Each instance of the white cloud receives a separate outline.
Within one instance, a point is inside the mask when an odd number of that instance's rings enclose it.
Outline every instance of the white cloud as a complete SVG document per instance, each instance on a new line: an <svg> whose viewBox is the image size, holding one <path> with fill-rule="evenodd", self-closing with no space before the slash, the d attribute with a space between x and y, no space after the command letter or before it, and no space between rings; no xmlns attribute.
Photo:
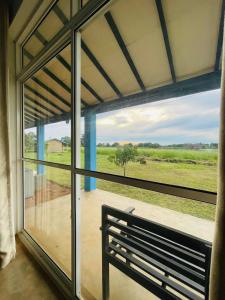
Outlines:
<svg viewBox="0 0 225 300"><path fill-rule="evenodd" d="M170 143L194 142L201 141L205 142L218 141L219 98L220 92L217 90L199 94L176 98L129 108L98 115L97 128L97 136L98 142L109 142L126 140L143 142L148 141L166 143Z"/></svg>

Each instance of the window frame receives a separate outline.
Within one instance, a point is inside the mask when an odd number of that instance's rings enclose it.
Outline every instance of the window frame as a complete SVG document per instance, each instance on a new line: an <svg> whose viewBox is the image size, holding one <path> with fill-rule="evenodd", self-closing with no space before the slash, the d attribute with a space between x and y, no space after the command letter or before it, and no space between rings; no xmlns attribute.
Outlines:
<svg viewBox="0 0 225 300"><path fill-rule="evenodd" d="M216 201L217 193L213 192L157 182L94 171L82 169L78 166L80 149L79 148L79 134L80 126L79 122L80 110L80 36L79 29L104 9L114 1L112 0L94 0L90 1L79 10L80 5L76 5L72 6L73 12L78 11L71 19L54 37L37 55L36 57L23 68L22 65L22 52L23 46L49 11L56 1L54 0L31 32L19 47L19 54L17 53L17 57L21 63L20 67L20 71L17 77L17 96L19 100L18 129L19 164L20 176L18 180L18 187L17 192L20 196L22 205L19 205L19 209L22 213L19 214L19 221L22 231L20 235L21 239L41 265L43 266L64 292L67 297L72 297L78 299L80 295L79 284L80 286L79 271L79 229L79 181L78 179L79 175L92 177L98 179L103 179L107 181L140 188L152 191L184 198L190 199L215 205ZM71 165L60 164L52 162L26 158L24 156L24 123L23 114L24 110L23 103L23 83L39 70L69 43L71 43L71 60L72 64L71 79ZM72 186L71 189L71 208L72 212L71 233L72 239L71 248L72 260L72 280L70 281L64 273L24 229L24 180L23 176L24 162L40 163L43 165L55 167L71 171Z"/></svg>

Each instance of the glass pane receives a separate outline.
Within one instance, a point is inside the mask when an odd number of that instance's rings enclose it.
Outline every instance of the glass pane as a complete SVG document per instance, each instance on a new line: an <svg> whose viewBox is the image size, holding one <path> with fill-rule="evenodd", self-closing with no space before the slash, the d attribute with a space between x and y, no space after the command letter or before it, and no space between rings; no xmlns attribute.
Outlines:
<svg viewBox="0 0 225 300"><path fill-rule="evenodd" d="M138 105L128 108L118 109L114 111L98 114L92 119L81 117L81 164L82 168L136 178L183 186L215 192L217 187L217 166L218 144L220 90L217 90L198 94L166 100L149 104ZM90 132L85 131L85 126L93 129ZM85 132L86 132L86 144L85 141ZM90 140L95 137L95 141ZM95 161L91 161L94 156Z"/></svg>
<svg viewBox="0 0 225 300"><path fill-rule="evenodd" d="M199 202L167 195L141 189L129 186L88 177L77 176L80 180L80 195L77 196L81 199L77 204L79 207L78 213L80 217L80 251L81 293L84 298L89 299L87 296L101 300L101 232L100 228L101 224L101 206L105 204L118 209L125 210L131 207L135 209L133 213L134 214L192 235L207 240L212 241L214 232L214 222L215 206ZM149 293L116 269L111 268L110 273L110 284L111 292L110 299L147 299L151 298Z"/></svg>
<svg viewBox="0 0 225 300"><path fill-rule="evenodd" d="M24 136L24 157L50 161L57 163L70 164L71 160L71 75L70 69L71 59L71 49L70 45L65 48L45 65L42 69L37 72L29 79L24 83Z"/></svg>
<svg viewBox="0 0 225 300"><path fill-rule="evenodd" d="M63 27L70 19L70 10L71 12L70 3L72 1L64 0L58 0L47 15L34 32L25 44L23 48L23 66L26 66L44 47Z"/></svg>
<svg viewBox="0 0 225 300"><path fill-rule="evenodd" d="M24 169L24 203L25 211L24 213L25 229L32 237L44 250L62 270L66 273L68 277L71 277L71 175L70 171L65 170L32 163L25 162Z"/></svg>
<svg viewBox="0 0 225 300"><path fill-rule="evenodd" d="M187 1L162 1L162 8L158 8L155 1L133 1L118 0L106 11L87 24L81 31L81 150L81 167L90 170L109 173L198 189L216 192L218 134L220 95L220 74L215 69L217 42L221 5L220 0L201 7L195 1L194 12ZM170 45L165 42L166 36L160 16L163 11ZM189 26L190 20L194 29ZM213 26L208 25L211 19Z"/></svg>
<svg viewBox="0 0 225 300"><path fill-rule="evenodd" d="M25 122L24 137L24 146L25 156L29 158L37 158L37 128L32 126L31 123L33 122L32 117L33 119L32 115L29 119L27 114ZM31 126L33 127L30 127Z"/></svg>

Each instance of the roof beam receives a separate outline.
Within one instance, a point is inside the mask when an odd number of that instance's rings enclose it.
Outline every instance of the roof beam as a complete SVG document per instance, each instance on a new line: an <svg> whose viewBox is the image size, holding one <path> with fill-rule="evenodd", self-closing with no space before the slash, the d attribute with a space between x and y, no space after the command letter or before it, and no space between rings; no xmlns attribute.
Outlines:
<svg viewBox="0 0 225 300"><path fill-rule="evenodd" d="M44 68L40 69L44 72L52 79L62 87L68 92L70 93L71 91L69 87L57 76L46 67L42 67ZM24 50L24 53L30 60L34 58L27 50Z"/></svg>
<svg viewBox="0 0 225 300"><path fill-rule="evenodd" d="M54 115L55 113L56 115L56 112L43 105L38 101L34 99L30 96L26 94L24 94L24 97L31 101L31 102L45 110L49 113Z"/></svg>
<svg viewBox="0 0 225 300"><path fill-rule="evenodd" d="M56 4L53 9L53 10L58 17L64 25L69 21L63 12L58 6L57 4ZM103 100L94 90L83 78L81 78L81 82L84 86L99 102L103 102ZM71 66L63 59L64 60L60 59L63 57L60 57L59 59L62 64L70 71ZM80 101L86 106L87 106L87 104L84 100Z"/></svg>
<svg viewBox="0 0 225 300"><path fill-rule="evenodd" d="M42 95L42 94L38 92L34 89L26 84L25 83L25 88L27 89L35 95L43 100L47 103L52 106L56 109L63 113L66 112L63 109L56 104L51 101L46 97Z"/></svg>
<svg viewBox="0 0 225 300"><path fill-rule="evenodd" d="M120 99L117 99L92 106L84 110L84 112L89 111L93 111L96 113L101 113L115 110L130 107L149 103L159 101L176 97L179 97L211 90L220 88L221 72L213 72L208 74L207 74L175 83L160 87L150 90L132 95L127 96Z"/></svg>
<svg viewBox="0 0 225 300"><path fill-rule="evenodd" d="M62 87L68 92L70 93L71 91L69 87L58 77L46 67L43 67L42 70L44 72L52 79ZM33 55L31 55L28 51L24 49L24 53L28 58L28 59L32 60L34 58Z"/></svg>
<svg viewBox="0 0 225 300"><path fill-rule="evenodd" d="M66 60L60 55L57 55L57 58L60 63L70 72L71 72L71 68L70 64L68 64ZM96 98L95 94L96 95L98 94L86 83L87 84L89 89L92 90L92 93ZM84 106L89 106L87 102L85 102L82 98L81 101L82 102ZM82 82L83 79L81 78L82 85L84 82L84 81ZM98 97L100 97L99 95Z"/></svg>
<svg viewBox="0 0 225 300"><path fill-rule="evenodd" d="M56 3L53 7L53 10L54 12L64 25L67 23L68 23L69 20L68 19L64 13Z"/></svg>
<svg viewBox="0 0 225 300"><path fill-rule="evenodd" d="M90 50L83 40L81 40L81 46L83 50L88 57L92 62L101 74L103 77L114 91L116 93L118 97L122 97L122 94L116 86L109 76L103 68L92 52Z"/></svg>
<svg viewBox="0 0 225 300"><path fill-rule="evenodd" d="M24 117L25 122L26 121L33 122L33 119L27 115L25 116Z"/></svg>
<svg viewBox="0 0 225 300"><path fill-rule="evenodd" d="M56 54L56 59L58 59L68 71L71 71L71 67L66 61L59 53L57 56ZM48 43L48 42L41 33L39 33L36 29L35 34L35 35L44 46Z"/></svg>
<svg viewBox="0 0 225 300"><path fill-rule="evenodd" d="M44 72L52 79L68 92L71 93L71 89L60 79L52 72L46 67L45 67L41 70ZM67 70L71 71L71 67L62 56L58 55L57 57L58 59L64 66ZM33 59L33 57L28 51L24 49L24 53L29 59ZM82 104L86 107L89 105L82 99L81 100ZM40 106L42 105L40 104L36 101L36 104ZM32 99L33 103L35 100L33 99ZM55 114L55 112L51 112L54 114ZM29 97L26 97L30 100L32 100L28 98ZM48 109L46 108L45 108L46 110ZM92 90L94 91L93 88Z"/></svg>
<svg viewBox="0 0 225 300"><path fill-rule="evenodd" d="M53 80L58 84L70 94L71 92L70 86L69 88L58 76L57 76L46 67L45 66L42 70Z"/></svg>
<svg viewBox="0 0 225 300"><path fill-rule="evenodd" d="M24 122L25 124L24 129L26 129L34 127L34 122L32 122L27 119L25 119ZM32 127L32 125L33 125L33 126Z"/></svg>
<svg viewBox="0 0 225 300"><path fill-rule="evenodd" d="M56 54L56 57L61 64L70 72L71 72L71 65L68 63L67 62L62 56L58 54L57 56Z"/></svg>
<svg viewBox="0 0 225 300"><path fill-rule="evenodd" d="M29 115L25 115L25 119L30 122L34 122L34 121Z"/></svg>
<svg viewBox="0 0 225 300"><path fill-rule="evenodd" d="M54 74L48 69L45 67L44 66L43 71L59 84L68 91L68 88L70 93L70 89ZM71 71L71 67L63 57L59 54L57 56L56 54L56 58L70 73ZM47 40L36 30L36 36L43 45L45 45L47 44ZM94 95L98 95L95 91L94 90L94 89L89 86L89 91L93 91L91 93ZM63 13L58 6L56 10L55 8L55 13L56 11L58 12L57 15L57 17L60 10L62 15ZM101 97L99 96L97 98L98 101L100 101ZM69 104L64 102L64 104L68 105ZM60 100L64 100L62 97ZM87 84L85 87L87 88ZM86 106L88 105L86 102Z"/></svg>
<svg viewBox="0 0 225 300"><path fill-rule="evenodd" d="M25 116L28 115L32 118L34 118L38 120L40 120L44 119L35 113L33 113L25 108L24 110L25 112Z"/></svg>
<svg viewBox="0 0 225 300"><path fill-rule="evenodd" d="M86 107L88 107L89 106L86 101L81 98L81 103Z"/></svg>
<svg viewBox="0 0 225 300"><path fill-rule="evenodd" d="M26 101L24 104L25 108L28 107L41 115L41 117L45 118L50 116L44 112L43 111L38 109L37 107L33 106Z"/></svg>
<svg viewBox="0 0 225 300"><path fill-rule="evenodd" d="M84 85L86 89L88 89L91 94L100 102L103 102L103 100L95 91L82 77L81 80L82 85ZM70 72L71 72L71 65L67 63L67 61L60 55L58 55L56 56L59 62ZM85 102L85 106L89 106L88 105L83 99L83 102Z"/></svg>
<svg viewBox="0 0 225 300"><path fill-rule="evenodd" d="M81 79L81 82L84 87L95 97L98 101L103 103L104 102L103 100L91 87L84 79Z"/></svg>
<svg viewBox="0 0 225 300"><path fill-rule="evenodd" d="M115 22L110 12L107 12L105 15L106 20L122 52L135 78L139 85L143 92L145 89L145 87L140 75L131 57L123 39Z"/></svg>
<svg viewBox="0 0 225 300"><path fill-rule="evenodd" d="M103 102L103 100L87 82L82 78L81 77L81 82L84 87L100 102ZM70 72L71 72L71 67L61 55L57 55L57 58L60 63ZM88 106L88 105L85 101L85 105Z"/></svg>
<svg viewBox="0 0 225 300"><path fill-rule="evenodd" d="M216 53L215 66L215 71L218 71L220 67L220 63L222 50L223 39L224 21L225 2L225 0L222 1L221 14L219 28L218 36L217 47Z"/></svg>
<svg viewBox="0 0 225 300"><path fill-rule="evenodd" d="M118 88L115 85L111 79L100 64L97 60L96 58L84 42L85 41L81 41L81 46L84 51L89 58L98 70L114 91L117 95L118 97L122 97L122 95ZM64 25L68 22L68 20L64 13L62 11L58 6L57 4L56 4L53 9L55 13ZM90 86L87 88L88 87L84 85L90 92L94 95L90 90L89 88ZM101 101L98 97L97 99L101 102ZM81 79L81 83L82 81L84 79ZM85 82L84 80L82 84ZM91 87L92 91L95 91L92 89ZM96 91L95 94L97 95Z"/></svg>
<svg viewBox="0 0 225 300"><path fill-rule="evenodd" d="M47 45L48 42L41 33L37 30L35 30L34 34L36 37L44 46Z"/></svg>
<svg viewBox="0 0 225 300"><path fill-rule="evenodd" d="M28 59L31 60L35 57L34 56L28 52L24 47L23 49L23 53L26 57L27 56Z"/></svg>
<svg viewBox="0 0 225 300"><path fill-rule="evenodd" d="M27 119L24 120L24 126L25 124L24 128L25 130L30 128L34 128L35 126L35 122L31 121L30 121Z"/></svg>
<svg viewBox="0 0 225 300"><path fill-rule="evenodd" d="M169 39L168 32L167 28L164 14L161 0L155 0L160 21L165 46L168 60L170 68L170 70L173 82L175 83L176 81L176 77L174 65L173 58L170 45Z"/></svg>
<svg viewBox="0 0 225 300"><path fill-rule="evenodd" d="M66 121L71 119L71 113L69 112L65 112L65 113L58 115L53 116L47 119L43 119L42 122L43 125L48 124L56 123L57 122Z"/></svg>
<svg viewBox="0 0 225 300"><path fill-rule="evenodd" d="M39 117L41 119L45 119L46 117L41 114L42 113L36 112L35 111L32 107L25 105L24 109L27 113L28 112L33 116Z"/></svg>
<svg viewBox="0 0 225 300"><path fill-rule="evenodd" d="M66 106L69 108L71 107L70 103L66 102L63 97L62 97L52 89L49 87L36 77L31 77L32 80L37 84L48 92L53 96L59 100Z"/></svg>

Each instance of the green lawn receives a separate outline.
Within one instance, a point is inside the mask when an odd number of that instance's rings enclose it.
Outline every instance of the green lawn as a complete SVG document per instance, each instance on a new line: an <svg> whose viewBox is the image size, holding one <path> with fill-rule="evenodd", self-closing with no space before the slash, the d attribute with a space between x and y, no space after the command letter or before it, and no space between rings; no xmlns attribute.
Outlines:
<svg viewBox="0 0 225 300"><path fill-rule="evenodd" d="M133 177L171 184L195 188L210 191L216 191L217 165L217 152L208 150L188 150L154 149L138 148L138 155L145 157L147 163L144 166L137 162L132 162L128 164L126 173L128 177ZM154 204L199 217L214 220L215 206L194 201L157 193L101 180L97 180L97 188L122 195L135 199L149 203ZM102 147L97 149L97 171L105 172L114 174L123 175L123 170L108 160L108 156L113 154L116 149L112 148ZM58 172L48 167L47 176L48 178L60 184L70 186L70 177L67 171L60 170ZM46 156L47 160L66 164L70 164L70 151L62 153L51 153ZM84 152L81 148L81 167L84 167ZM35 158L35 153L27 153L25 157ZM83 179L82 184L83 187Z"/></svg>

